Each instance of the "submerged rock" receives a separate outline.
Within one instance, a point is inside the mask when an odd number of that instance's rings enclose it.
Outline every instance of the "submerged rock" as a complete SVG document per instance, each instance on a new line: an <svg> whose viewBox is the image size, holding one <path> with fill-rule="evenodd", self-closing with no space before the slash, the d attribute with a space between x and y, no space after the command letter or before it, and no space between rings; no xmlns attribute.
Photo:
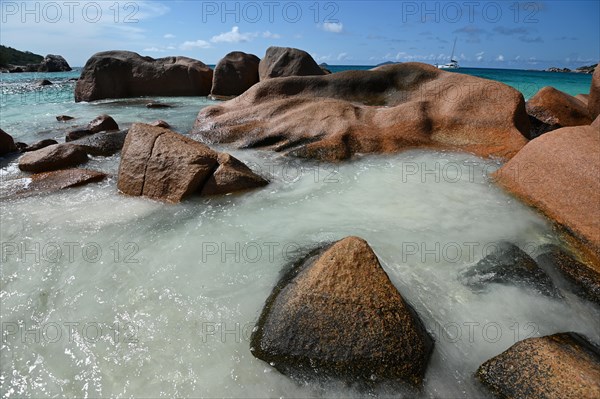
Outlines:
<svg viewBox="0 0 600 399"><path fill-rule="evenodd" d="M55 171L41 173L35 174L31 176L32 181L26 190L27 193L48 193L72 187L81 186L93 182L97 182L103 180L106 176L106 174L101 172L85 169L64 169ZM21 192L17 194L25 194Z"/></svg>
<svg viewBox="0 0 600 399"><path fill-rule="evenodd" d="M240 95L259 81L259 72L258 72L260 60L256 55L236 51L228 54L217 64L214 71L211 95L216 96L235 96Z"/></svg>
<svg viewBox="0 0 600 399"><path fill-rule="evenodd" d="M168 104L160 103L156 102L153 102L146 104L146 108L153 109L159 109L172 108L172 106Z"/></svg>
<svg viewBox="0 0 600 399"><path fill-rule="evenodd" d="M51 139L45 139L32 144L27 146L19 150L22 152L27 152L36 151L43 148L48 147L48 146L57 144L59 143L55 140Z"/></svg>
<svg viewBox="0 0 600 399"><path fill-rule="evenodd" d="M499 398L516 398L597 399L600 395L600 353L597 347L590 343L584 336L570 332L519 341L504 352L482 364L477 371L476 377Z"/></svg>
<svg viewBox="0 0 600 399"><path fill-rule="evenodd" d="M508 191L537 208L561 226L596 260L593 267L600 272L600 178L600 132L597 127L585 126L558 129L529 142L517 155L492 175L496 182Z"/></svg>
<svg viewBox="0 0 600 399"><path fill-rule="evenodd" d="M219 154L203 144L184 136L166 129L145 124L134 124L127 135L122 152L119 174L118 189L125 194L136 196L144 196L173 203L181 201L184 197L194 193L200 193L205 185L218 168L218 162ZM237 169L238 175L228 172L223 176L219 175L215 176L216 186L215 190L248 188L249 177L245 171ZM262 179L255 177L256 187L262 185ZM233 175L234 179L226 179Z"/></svg>
<svg viewBox="0 0 600 399"><path fill-rule="evenodd" d="M77 146L65 144L57 144L46 147L42 149L24 154L19 160L18 166L23 171L32 172L36 173L49 171L68 168L87 162L88 157L85 151L81 148Z"/></svg>
<svg viewBox="0 0 600 399"><path fill-rule="evenodd" d="M412 148L436 148L468 151L483 156L513 157L527 142L524 135L530 128L522 95L516 90L503 84L465 75L442 71L432 66L416 63L405 63L380 67L369 71L348 71L322 76L286 77L261 81L236 99L202 109L197 117L192 133L202 138L202 142L231 143L240 148L267 148L295 156L332 161L347 159L358 153L389 153Z"/></svg>
<svg viewBox="0 0 600 399"><path fill-rule="evenodd" d="M544 252L536 257L536 262L543 267L556 269L569 281L577 287L577 293L585 298L600 305L600 273L580 262L560 248L554 245L543 248Z"/></svg>
<svg viewBox="0 0 600 399"><path fill-rule="evenodd" d="M7 133L0 129L0 156L11 153L18 151L13 138L13 137Z"/></svg>
<svg viewBox="0 0 600 399"><path fill-rule="evenodd" d="M75 119L76 118L66 115L58 115L60 116L56 116L56 120L60 122L64 122Z"/></svg>
<svg viewBox="0 0 600 399"><path fill-rule="evenodd" d="M44 80L40 80L38 84L40 86L45 86L52 85L54 84L50 81L46 79L42 79Z"/></svg>
<svg viewBox="0 0 600 399"><path fill-rule="evenodd" d="M94 54L87 62L75 87L75 102L90 101L108 98L126 98L142 96L207 96L211 90L213 71L200 61L185 57L169 57L158 59L143 57L136 53L125 51L108 51Z"/></svg>
<svg viewBox="0 0 600 399"><path fill-rule="evenodd" d="M507 285L512 285L528 289L532 289L544 295L555 297L562 297L554 285L551 279L536 263L530 256L515 245L508 242L503 241L497 243L494 251L482 259L474 266L461 273L460 278L463 284L477 290L483 290L491 283Z"/></svg>
<svg viewBox="0 0 600 399"><path fill-rule="evenodd" d="M368 385L390 381L407 383L417 386L421 384L434 343L417 315L392 284L373 251L364 240L357 237L348 237L297 263L279 282L267 300L259 320L251 337L251 350L253 355L269 363L283 374L300 379L316 379L324 377L334 377L350 382L360 382Z"/></svg>
<svg viewBox="0 0 600 399"><path fill-rule="evenodd" d="M259 72L260 82L271 78L282 77L297 76L324 75L325 73L308 53L302 50L293 48L288 48L272 46L267 49L265 56L259 63Z"/></svg>
<svg viewBox="0 0 600 399"><path fill-rule="evenodd" d="M82 186L94 182L99 182L105 178L106 174L96 171L85 169L62 169L54 171L38 173L29 176L30 180L26 187L22 188L16 187L9 187L0 194L0 199L11 199L50 194L54 192L73 187Z"/></svg>

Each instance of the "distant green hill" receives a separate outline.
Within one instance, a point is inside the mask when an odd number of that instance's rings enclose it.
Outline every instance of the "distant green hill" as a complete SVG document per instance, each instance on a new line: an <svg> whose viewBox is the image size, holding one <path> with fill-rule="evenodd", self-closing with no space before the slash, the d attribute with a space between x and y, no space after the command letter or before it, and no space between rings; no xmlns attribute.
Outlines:
<svg viewBox="0 0 600 399"><path fill-rule="evenodd" d="M29 52L24 52L17 50L13 48L0 45L0 66L5 66L9 64L18 65L23 65L40 63L44 58L43 56Z"/></svg>

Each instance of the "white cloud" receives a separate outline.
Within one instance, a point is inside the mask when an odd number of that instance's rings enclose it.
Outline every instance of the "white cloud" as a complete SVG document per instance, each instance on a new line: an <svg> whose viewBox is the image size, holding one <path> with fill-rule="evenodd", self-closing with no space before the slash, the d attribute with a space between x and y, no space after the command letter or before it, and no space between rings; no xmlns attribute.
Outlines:
<svg viewBox="0 0 600 399"><path fill-rule="evenodd" d="M341 33L343 29L343 24L339 22L335 23L336 22L327 22L323 23L322 28L325 31L335 33Z"/></svg>
<svg viewBox="0 0 600 399"><path fill-rule="evenodd" d="M476 53L476 57L477 61L481 61L483 59L483 55L486 53L482 51L483 52Z"/></svg>
<svg viewBox="0 0 600 399"><path fill-rule="evenodd" d="M233 26L231 31L219 34L219 35L214 36L209 40L213 43L233 43L248 42L257 36L257 33L240 33L238 26Z"/></svg>
<svg viewBox="0 0 600 399"><path fill-rule="evenodd" d="M151 47L149 48L144 48L143 51L146 52L164 52L165 50L155 47Z"/></svg>
<svg viewBox="0 0 600 399"><path fill-rule="evenodd" d="M504 56L502 55L498 55L498 58L497 56L496 61L500 61L500 62L504 61Z"/></svg>
<svg viewBox="0 0 600 399"><path fill-rule="evenodd" d="M339 54L338 53L337 60L339 61L348 59L348 54L344 52L343 52Z"/></svg>
<svg viewBox="0 0 600 399"><path fill-rule="evenodd" d="M196 48L200 48L204 49L209 48L211 47L209 42L202 40L197 40L195 41L187 41L181 44L180 48L184 50L188 50Z"/></svg>
<svg viewBox="0 0 600 399"><path fill-rule="evenodd" d="M314 60L318 62L332 61L332 57L331 54L327 55L320 55L316 53L312 54Z"/></svg>
<svg viewBox="0 0 600 399"><path fill-rule="evenodd" d="M174 34L168 33L163 36L166 39L174 39L176 36Z"/></svg>
<svg viewBox="0 0 600 399"><path fill-rule="evenodd" d="M263 38L268 38L277 39L281 38L281 35L274 33L269 32L271 31L264 31L262 35Z"/></svg>
<svg viewBox="0 0 600 399"><path fill-rule="evenodd" d="M300 34L295 34L293 37L296 39L301 39L304 37Z"/></svg>

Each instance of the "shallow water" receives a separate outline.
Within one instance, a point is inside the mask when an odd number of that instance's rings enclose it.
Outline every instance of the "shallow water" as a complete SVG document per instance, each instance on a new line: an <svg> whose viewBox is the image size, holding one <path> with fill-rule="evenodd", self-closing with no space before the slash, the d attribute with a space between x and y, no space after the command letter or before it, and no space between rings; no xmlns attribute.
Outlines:
<svg viewBox="0 0 600 399"><path fill-rule="evenodd" d="M2 256L0 283L2 342L0 353L0 396L5 397L329 397L398 396L402 393L385 385L369 394L333 381L324 384L294 382L250 354L249 336L266 299L286 264L296 259L304 249L355 234L368 240L395 286L415 308L436 343L420 397L488 397L472 377L479 364L522 339L564 331L579 331L600 344L599 309L564 290L565 300L554 300L517 287L493 285L483 292L473 292L460 283L458 274L494 249L495 241L510 240L534 256L541 244L559 242L546 220L493 185L487 176L501 165L497 162L461 153L413 151L387 156L368 156L337 165L295 160L262 151L238 151L216 146L235 155L272 182L267 187L246 193L215 198L193 198L175 206L117 194L116 185L119 156L93 158L87 167L112 173L104 182L45 196L0 201ZM190 129L199 108L212 102L196 98L152 98L175 106L169 109L150 110L144 107L149 98L76 104L72 100L72 82L64 81L55 102L25 103L38 88L16 89L32 82L24 81L9 88L4 83L3 98L0 126L26 143L49 137L62 138L68 127L86 123L102 112L111 114L123 128L132 122L165 119L183 134ZM0 171L0 189L28 184L11 160ZM54 121L58 114L74 115L77 119L66 124ZM558 277L555 282L564 289L567 285Z"/></svg>
<svg viewBox="0 0 600 399"><path fill-rule="evenodd" d="M269 186L246 194L207 199L196 198L177 205L166 205L146 199L125 197L116 193L116 179L47 196L1 202L3 251L2 286L3 341L1 359L0 386L4 397L97 396L292 397L357 397L365 394L339 384L296 384L250 354L248 339L254 323L282 268L297 256L298 250L354 234L365 238L374 249L394 284L415 308L437 341L422 395L426 397L485 396L471 376L479 365L520 339L563 331L579 331L599 343L600 331L590 320L598 320L599 310L569 294L565 301L552 300L515 287L494 286L484 293L474 293L459 282L458 273L484 256L498 240L507 239L534 253L538 245L557 241L545 220L492 185L485 175L499 165L470 155L413 151L391 156L371 156L338 166L294 162L261 152L245 151L233 153L273 180ZM92 162L96 168L117 171L117 158ZM373 393L385 396L398 394L383 388Z"/></svg>

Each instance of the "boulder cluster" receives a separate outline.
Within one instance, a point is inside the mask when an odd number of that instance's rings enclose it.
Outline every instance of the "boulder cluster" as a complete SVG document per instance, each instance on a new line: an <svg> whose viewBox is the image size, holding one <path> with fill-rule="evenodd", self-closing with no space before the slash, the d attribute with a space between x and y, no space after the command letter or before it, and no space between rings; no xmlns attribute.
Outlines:
<svg viewBox="0 0 600 399"><path fill-rule="evenodd" d="M58 55L49 54L38 64L30 64L22 66L13 66L7 71L11 73L34 72L65 72L73 70L68 63L62 56Z"/></svg>
<svg viewBox="0 0 600 399"><path fill-rule="evenodd" d="M263 187L268 182L230 154L213 150L206 143L228 144L237 148L259 148L321 161L338 162L364 153L390 153L412 148L424 148L463 151L507 161L492 177L497 184L547 215L564 233L568 246L546 246L535 259L510 242L497 242L497 250L459 274L461 282L479 292L494 284L515 285L560 301L564 293L553 282L551 270L563 275L576 293L593 302L600 302L600 69L594 71L590 92L575 97L547 86L526 102L519 92L506 85L471 76L443 71L421 63L388 64L366 71L329 73L301 49L270 47L263 59L241 52L228 53L213 70L199 61L184 57L154 59L123 51L97 53L89 59L75 88L76 101L143 96L209 96L228 100L201 110L189 135L177 133L163 120L150 124L136 123L123 131L111 117L103 114L87 125L68 132L63 143L48 139L31 145L15 143L11 136L0 130L0 155L23 152L17 163L22 171L33 173L31 188L37 192L66 188L104 179L104 173L76 168L93 156L108 156L121 152L117 187L122 194L175 203L193 195L219 195ZM394 286L367 241L353 236L314 249L289 266L267 300L251 337L250 352L284 374L299 380L334 378L368 387L386 381L418 388L422 385L434 344L417 311ZM600 355L598 349L581 335L568 332L523 340L481 365L473 375L497 397L539 397L594 398L600 397ZM61 123L73 119L65 114L57 117ZM151 108L164 108L164 104L152 103Z"/></svg>

